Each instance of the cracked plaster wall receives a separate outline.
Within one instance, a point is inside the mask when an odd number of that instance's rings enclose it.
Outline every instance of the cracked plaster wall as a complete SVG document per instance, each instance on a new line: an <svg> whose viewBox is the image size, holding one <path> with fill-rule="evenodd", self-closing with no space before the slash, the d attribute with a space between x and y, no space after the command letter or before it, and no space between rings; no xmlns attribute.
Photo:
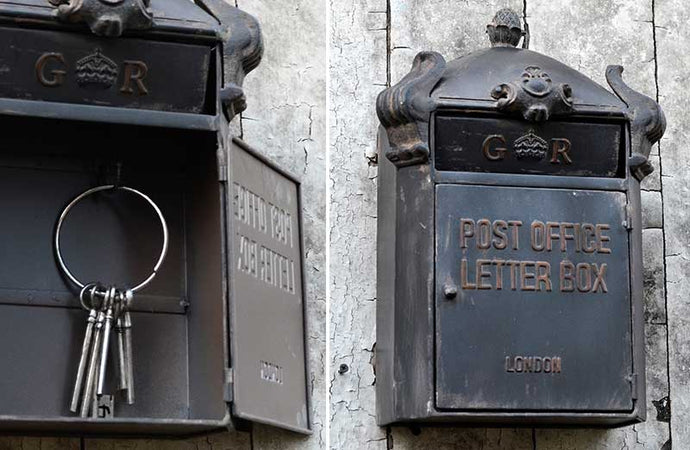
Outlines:
<svg viewBox="0 0 690 450"><path fill-rule="evenodd" d="M261 65L246 77L245 86L248 108L232 125L234 133L301 179L304 199L303 215L305 238L305 274L307 281L306 298L309 324L308 336L310 355L313 435L306 437L267 426L256 425L251 433L228 432L186 440L126 440L63 438L0 437L0 450L221 450L320 449L325 447L324 422L327 414L326 385L324 376L325 352L325 280L326 128L326 8L325 1L292 0L288 2L277 2L273 0L237 0L235 5L255 16L261 24L265 43L265 52Z"/></svg>
<svg viewBox="0 0 690 450"><path fill-rule="evenodd" d="M335 449L556 449L669 449L672 435L674 449L690 449L690 337L687 327L690 315L689 230L687 226L690 178L682 153L689 120L681 100L690 64L687 8L678 0L355 0L347 3L331 0L330 116L331 255L330 260L331 310L331 447ZM670 124L663 142L652 151L651 160L657 170L643 183L643 228L648 414L646 423L613 430L573 430L446 428L411 429L400 427L385 429L375 426L374 372L371 362L375 339L376 265L376 127L375 96L391 82L395 83L408 72L414 55L421 50L437 50L449 60L489 45L483 29L498 9L508 6L524 15L532 30L531 48L565 62L606 86L604 71L607 64L623 64L625 79L632 87L660 100ZM668 398L672 404L669 424Z"/></svg>

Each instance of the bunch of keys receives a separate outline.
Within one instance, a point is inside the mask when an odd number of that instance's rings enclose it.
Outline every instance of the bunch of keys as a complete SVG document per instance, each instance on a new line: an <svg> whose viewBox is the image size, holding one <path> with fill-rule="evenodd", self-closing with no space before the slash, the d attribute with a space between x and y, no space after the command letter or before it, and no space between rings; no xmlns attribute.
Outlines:
<svg viewBox="0 0 690 450"><path fill-rule="evenodd" d="M118 391L123 393L127 404L134 404L133 355L131 330L132 324L130 309L135 293L147 286L155 277L160 269L167 253L169 235L166 221L159 207L146 195L132 188L124 186L104 185L87 190L70 202L60 215L56 228L54 242L57 261L61 270L69 280L80 288L79 300L83 308L89 312L74 388L70 404L70 411L79 413L81 417L109 418L114 416L114 397L104 393L110 338L113 331L116 335L116 364L118 376ZM161 252L151 274L142 282L127 291L114 286L106 287L97 283L83 284L70 271L65 264L60 248L60 232L65 219L71 209L84 198L95 193L110 190L120 190L135 194L149 203L157 213L163 232L163 244Z"/></svg>
<svg viewBox="0 0 690 450"><path fill-rule="evenodd" d="M113 325L117 340L116 347L116 363L118 378L118 391L123 392L127 404L134 404L133 361L131 330L131 316L129 311L134 295L131 290L121 291L114 287L106 288L93 282L82 288L79 298L84 309L88 310L89 314L70 407L70 411L75 412L79 411L81 417L88 417L90 411L92 417L112 417L113 397L104 393L107 361Z"/></svg>

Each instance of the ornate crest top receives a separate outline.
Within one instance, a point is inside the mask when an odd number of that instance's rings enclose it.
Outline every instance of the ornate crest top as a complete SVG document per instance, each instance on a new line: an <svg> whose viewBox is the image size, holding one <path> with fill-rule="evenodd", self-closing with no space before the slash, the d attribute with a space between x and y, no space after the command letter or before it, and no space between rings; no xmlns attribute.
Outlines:
<svg viewBox="0 0 690 450"><path fill-rule="evenodd" d="M383 91L378 97L377 112L389 140L385 156L398 167L425 164L430 161L430 123L435 113L454 114L461 111L497 113L508 119L545 125L546 121L560 121L573 116L596 118L607 117L627 118L630 122L632 156L628 164L637 180L642 180L652 169L647 159L652 146L662 137L665 125L663 113L656 101L636 92L625 84L621 77L622 67L612 66L607 69L607 79L616 94L607 90L576 70L552 58L528 49L529 29L516 12L510 9L500 9L486 29L492 45L446 63L442 56L434 52L420 52L413 62L410 72L396 84ZM514 142L516 159L541 160L545 158L549 149L546 141L534 133L529 133ZM522 37L522 48L516 48Z"/></svg>

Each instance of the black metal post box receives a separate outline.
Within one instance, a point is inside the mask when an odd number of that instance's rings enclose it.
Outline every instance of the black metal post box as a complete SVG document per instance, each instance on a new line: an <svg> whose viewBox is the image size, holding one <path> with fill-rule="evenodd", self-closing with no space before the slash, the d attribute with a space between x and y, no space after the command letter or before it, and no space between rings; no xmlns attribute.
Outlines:
<svg viewBox="0 0 690 450"><path fill-rule="evenodd" d="M581 425L616 426L645 420L645 383L641 240L640 181L653 170L646 158L665 130L665 117L656 102L632 90L622 82L620 66L609 66L605 75L615 95L566 65L527 49L529 34L522 31L520 17L512 10L500 10L487 30L492 46L447 63L436 52L422 52L415 58L411 72L378 97L377 110L382 126L378 200L377 411L379 425L416 422L509 425ZM523 48L516 47L523 36Z"/></svg>
<svg viewBox="0 0 690 450"><path fill-rule="evenodd" d="M20 433L67 433L115 435L184 435L262 422L304 433L310 432L306 359L300 192L299 181L229 134L229 121L246 107L242 86L244 76L258 65L263 52L257 20L221 0L0 0L0 208L3 212L0 228L0 431ZM76 415L70 403L83 344L102 352L86 359L89 375L105 373L81 391L93 394L93 403L82 400ZM163 259L130 302L131 287L149 275L163 244ZM93 341L84 338L89 314L79 303L94 309ZM88 285L80 292L76 281L119 287L102 291ZM126 401L117 394L122 382L136 396ZM79 194L97 186L103 189L83 198ZM128 307L131 312L132 329L122 317ZM118 331L107 341L107 329ZM137 191L147 202L128 194ZM64 260L70 274L57 263Z"/></svg>

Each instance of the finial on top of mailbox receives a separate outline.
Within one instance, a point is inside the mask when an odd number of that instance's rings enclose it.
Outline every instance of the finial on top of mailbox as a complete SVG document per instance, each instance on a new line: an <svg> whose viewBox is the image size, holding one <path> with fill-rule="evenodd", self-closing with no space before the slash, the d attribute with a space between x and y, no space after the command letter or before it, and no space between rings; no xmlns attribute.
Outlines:
<svg viewBox="0 0 690 450"><path fill-rule="evenodd" d="M525 41L523 45L526 49L528 40L526 32L523 32L519 15L512 8L505 8L498 11L495 15L491 23L487 25L487 32L492 46L509 46L516 47L521 37L525 35Z"/></svg>
<svg viewBox="0 0 690 450"><path fill-rule="evenodd" d="M428 51L420 52L415 58L410 72L395 85L381 92L377 100L377 114L388 135L389 145L385 156L398 167L428 163L430 156L430 123L432 115L444 110L460 110L501 114L537 124L570 116L597 118L612 117L626 118L631 124L632 157L628 163L634 176L640 180L652 171L647 159L652 145L660 139L665 128L665 121L662 110L654 100L630 89L622 80L620 66L610 66L605 73L615 95L582 74L560 62L539 53L528 50L529 32L526 22L523 29L520 16L513 10L506 8L498 11L486 29L492 47L479 50L447 63L439 53ZM523 36L523 48L516 47Z"/></svg>

